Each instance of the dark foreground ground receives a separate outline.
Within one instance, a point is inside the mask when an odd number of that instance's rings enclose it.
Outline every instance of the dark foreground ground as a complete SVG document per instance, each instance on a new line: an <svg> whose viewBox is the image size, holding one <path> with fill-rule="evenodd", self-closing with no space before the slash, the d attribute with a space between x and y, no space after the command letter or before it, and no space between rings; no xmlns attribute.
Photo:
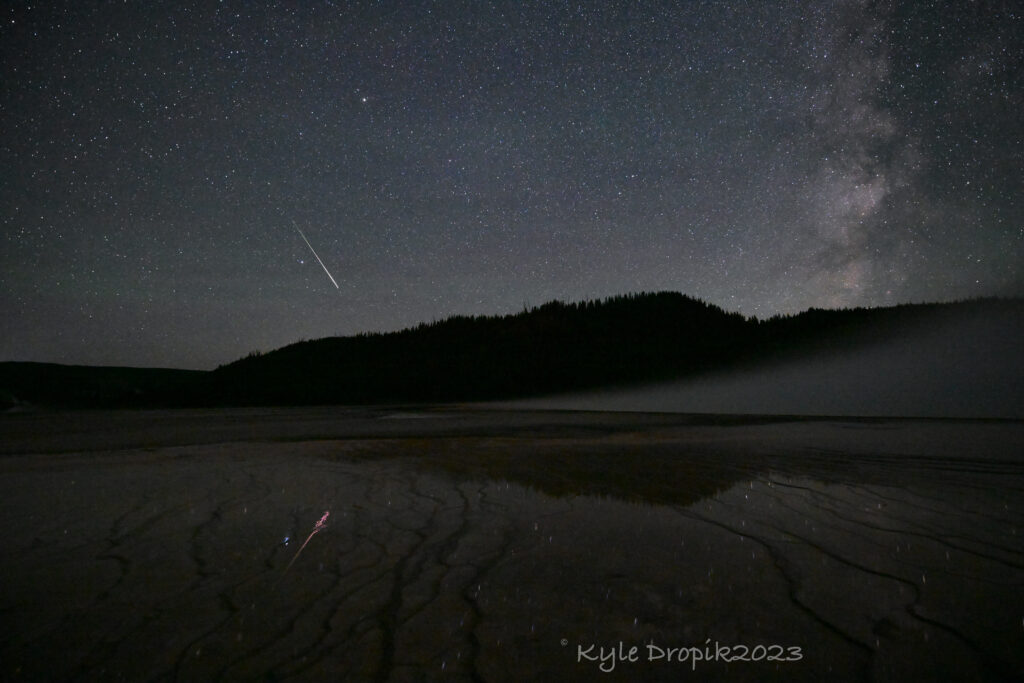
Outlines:
<svg viewBox="0 0 1024 683"><path fill-rule="evenodd" d="M932 420L782 420L646 414L317 408L311 409L44 413L0 416L0 679L7 680L720 680L1011 680L1024 678L1024 423ZM325 511L327 525L309 538Z"/></svg>

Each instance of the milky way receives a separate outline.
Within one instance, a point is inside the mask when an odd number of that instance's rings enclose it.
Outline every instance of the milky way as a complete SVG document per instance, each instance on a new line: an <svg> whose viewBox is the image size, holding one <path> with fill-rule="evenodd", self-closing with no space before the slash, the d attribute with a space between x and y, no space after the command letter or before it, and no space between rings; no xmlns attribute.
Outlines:
<svg viewBox="0 0 1024 683"><path fill-rule="evenodd" d="M643 290L677 290L758 318L817 307L855 306L1024 293L1020 265L1024 260L1024 18L1016 3L817 2L347 3L8 3L0 27L0 316L4 321L0 359L205 368L305 338L395 329L456 314L508 313L552 299L579 300ZM338 277L337 289L325 278L292 226L294 219Z"/></svg>

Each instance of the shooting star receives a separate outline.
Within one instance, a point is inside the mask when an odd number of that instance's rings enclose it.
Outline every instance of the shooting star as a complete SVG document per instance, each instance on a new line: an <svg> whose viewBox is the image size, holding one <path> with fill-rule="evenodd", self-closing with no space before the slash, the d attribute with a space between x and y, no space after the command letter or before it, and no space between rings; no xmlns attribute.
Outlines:
<svg viewBox="0 0 1024 683"><path fill-rule="evenodd" d="M336 289L340 289L337 283L324 264L298 226L296 222L292 219L293 224L296 228L300 235L324 270L336 288Z"/></svg>

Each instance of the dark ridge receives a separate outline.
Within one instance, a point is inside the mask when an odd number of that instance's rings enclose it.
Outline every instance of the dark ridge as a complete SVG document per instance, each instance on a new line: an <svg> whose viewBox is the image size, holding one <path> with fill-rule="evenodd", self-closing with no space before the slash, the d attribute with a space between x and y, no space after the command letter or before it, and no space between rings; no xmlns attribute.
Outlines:
<svg viewBox="0 0 1024 683"><path fill-rule="evenodd" d="M219 368L204 379L204 400L212 404L280 404L428 402L518 398L690 377L716 370L869 345L963 317L1020 315L1024 301L991 299L944 304L916 304L876 309L810 310L798 315L774 317L760 322L678 293L659 291L577 303L551 302L513 315L468 317L460 316L398 332L300 342L266 354L256 354Z"/></svg>
<svg viewBox="0 0 1024 683"><path fill-rule="evenodd" d="M458 316L393 333L374 333L299 342L264 354L255 353L210 372L123 368L97 368L31 363L0 363L0 403L7 408L23 404L84 407L357 404L441 402L520 398L684 378L729 368L753 366L769 361L853 349L902 337L951 321L981 318L1021 321L1024 299L986 299L940 304L911 304L873 309L809 310L800 314L757 321L673 291L624 295L597 301L570 303L555 301L514 314L501 316Z"/></svg>
<svg viewBox="0 0 1024 683"><path fill-rule="evenodd" d="M906 304L880 308L821 309L813 308L795 315L777 316L762 321L752 320L756 327L754 334L756 339L752 355L757 359L764 357L778 358L799 357L814 353L840 351L890 341L898 337L909 336L919 332L946 327L951 323L985 318L999 321L1012 318L1019 323L1024 312L1024 299L981 298L947 303L928 303Z"/></svg>
<svg viewBox="0 0 1024 683"><path fill-rule="evenodd" d="M199 379L208 373L200 371L172 369L84 366L28 362L0 362L0 410L6 411L37 406L56 408L80 408L164 407L176 403L196 386Z"/></svg>
<svg viewBox="0 0 1024 683"><path fill-rule="evenodd" d="M213 403L294 404L462 401L540 395L560 391L618 385L709 369L735 356L743 342L744 317L680 294L663 292L622 296L578 303L551 302L510 316L459 316L398 332L300 342L263 355L254 354L212 372L204 396Z"/></svg>

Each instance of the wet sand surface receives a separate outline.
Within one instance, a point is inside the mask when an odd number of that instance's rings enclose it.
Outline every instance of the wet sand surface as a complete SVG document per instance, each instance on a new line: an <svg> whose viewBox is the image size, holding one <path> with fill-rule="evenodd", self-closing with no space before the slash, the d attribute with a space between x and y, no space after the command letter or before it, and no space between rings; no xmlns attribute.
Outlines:
<svg viewBox="0 0 1024 683"><path fill-rule="evenodd" d="M1024 666L1024 423L927 420L799 420L606 413L514 412L466 409L317 409L43 413L0 417L0 501L4 532L0 546L0 677L4 680L809 680L1020 680ZM309 538L325 510L327 526Z"/></svg>

